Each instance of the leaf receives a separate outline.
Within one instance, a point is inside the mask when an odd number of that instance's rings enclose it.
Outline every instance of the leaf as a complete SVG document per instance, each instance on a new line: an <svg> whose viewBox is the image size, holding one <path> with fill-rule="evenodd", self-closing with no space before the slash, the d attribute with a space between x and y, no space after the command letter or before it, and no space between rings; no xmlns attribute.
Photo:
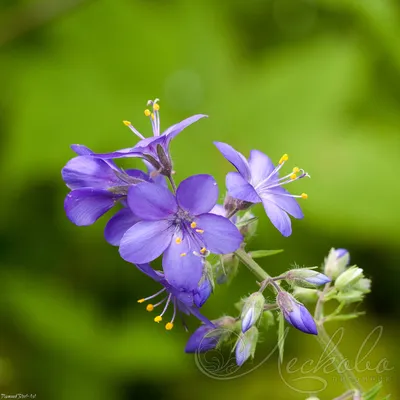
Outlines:
<svg viewBox="0 0 400 400"><path fill-rule="evenodd" d="M363 394L363 399L366 400L373 400L375 399L382 388L382 382L378 382L377 384L373 386L373 387Z"/></svg>
<svg viewBox="0 0 400 400"><path fill-rule="evenodd" d="M284 321L285 321L282 313L280 313L278 317L278 346L280 363L284 362L283 361L284 349L285 336L284 325Z"/></svg>
<svg viewBox="0 0 400 400"><path fill-rule="evenodd" d="M249 254L253 259L265 257L274 255L280 253L284 251L283 249L278 249L280 250L258 250L249 252Z"/></svg>

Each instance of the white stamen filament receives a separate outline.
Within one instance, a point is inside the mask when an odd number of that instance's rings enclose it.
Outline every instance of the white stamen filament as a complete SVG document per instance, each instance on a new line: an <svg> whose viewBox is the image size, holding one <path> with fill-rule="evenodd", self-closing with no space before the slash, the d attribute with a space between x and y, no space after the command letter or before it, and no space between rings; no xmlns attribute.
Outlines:
<svg viewBox="0 0 400 400"><path fill-rule="evenodd" d="M145 137L130 124L128 127L130 128L133 133L141 139L145 139Z"/></svg>
<svg viewBox="0 0 400 400"><path fill-rule="evenodd" d="M164 287L163 289L162 289L158 292L153 295L143 299L143 302L151 299L158 296L160 294L166 290Z"/></svg>
<svg viewBox="0 0 400 400"><path fill-rule="evenodd" d="M256 185L255 189L257 190L258 188L264 184L273 176L278 173L278 172L282 167L285 163L285 161L284 161L276 167L275 168L266 178Z"/></svg>
<svg viewBox="0 0 400 400"><path fill-rule="evenodd" d="M167 299L167 302L161 314L160 313L160 317L162 317L168 308L172 295L173 294L170 294Z"/></svg>

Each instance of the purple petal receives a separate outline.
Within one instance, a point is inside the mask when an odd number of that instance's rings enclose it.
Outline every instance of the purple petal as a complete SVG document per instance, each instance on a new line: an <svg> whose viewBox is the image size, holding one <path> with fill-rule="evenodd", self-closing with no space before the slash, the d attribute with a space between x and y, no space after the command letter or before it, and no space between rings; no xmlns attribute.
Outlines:
<svg viewBox="0 0 400 400"><path fill-rule="evenodd" d="M253 307L250 307L247 312L243 318L241 322L242 332L244 333L252 327L256 322L256 316Z"/></svg>
<svg viewBox="0 0 400 400"><path fill-rule="evenodd" d="M251 181L253 185L256 185L262 181L269 177L269 176L275 168L275 167L270 158L263 153L257 150L251 150L249 159L249 163L251 174Z"/></svg>
<svg viewBox="0 0 400 400"><path fill-rule="evenodd" d="M202 258L193 254L193 251L189 237L187 235L178 245L175 241L176 237L173 237L163 256L163 268L166 280L173 286L178 289L188 291L196 291L198 287L199 282L202 277L203 271L203 263Z"/></svg>
<svg viewBox="0 0 400 400"><path fill-rule="evenodd" d="M174 138L184 129L195 122L196 122L200 119L209 116L201 114L199 114L187 118L180 122L172 126L165 130L162 134L162 136L168 136L168 140L172 140Z"/></svg>
<svg viewBox="0 0 400 400"><path fill-rule="evenodd" d="M219 142L213 142L222 154L238 171L243 177L246 181L250 181L250 176L251 178L250 172L249 165L245 157L231 146L225 143Z"/></svg>
<svg viewBox="0 0 400 400"><path fill-rule="evenodd" d="M127 148L119 150L114 152L106 153L92 153L91 156L95 158L106 159L124 158L127 157L143 157L143 153L141 151L131 147L132 148Z"/></svg>
<svg viewBox="0 0 400 400"><path fill-rule="evenodd" d="M134 178L135 178L152 183L152 181L149 175L142 171L137 169L128 169L124 171L126 174Z"/></svg>
<svg viewBox="0 0 400 400"><path fill-rule="evenodd" d="M196 218L197 228L204 231L201 235L201 238L205 245L205 246L210 252L218 254L226 254L231 253L237 250L242 242L243 238L239 231L233 223L224 217L209 213L200 215Z"/></svg>
<svg viewBox="0 0 400 400"><path fill-rule="evenodd" d="M226 211L223 205L217 204L211 209L210 213L221 216L225 217L226 215Z"/></svg>
<svg viewBox="0 0 400 400"><path fill-rule="evenodd" d="M191 336L188 341L185 348L185 353L197 353L206 352L216 347L218 343L220 337L219 330L222 334L222 329L215 330L214 326L206 325L201 325Z"/></svg>
<svg viewBox="0 0 400 400"><path fill-rule="evenodd" d="M197 215L209 212L215 205L218 199L218 187L216 181L212 176L203 174L204 175L195 175L188 178L181 182L177 190L176 197L180 207L188 211L193 215Z"/></svg>
<svg viewBox="0 0 400 400"><path fill-rule="evenodd" d="M200 283L198 287L197 292L195 293L193 298L195 303L198 308L202 307L209 297L211 295L212 291L212 286L210 280L207 278L203 278Z"/></svg>
<svg viewBox="0 0 400 400"><path fill-rule="evenodd" d="M144 220L158 220L167 218L177 212L177 205L176 200L172 193L167 188L151 183L144 182L130 187L128 194L128 204L135 215Z"/></svg>
<svg viewBox="0 0 400 400"><path fill-rule="evenodd" d="M279 187L281 188L277 188L271 189L267 192L261 195L262 198L274 203L276 205L297 219L301 219L305 217L296 199L290 196L290 193L286 189Z"/></svg>
<svg viewBox="0 0 400 400"><path fill-rule="evenodd" d="M78 189L74 190L67 195L64 202L64 208L68 218L75 224L79 226L87 226L92 224L105 213L114 206L117 200L116 195L106 190L89 188L85 188L83 189Z"/></svg>
<svg viewBox="0 0 400 400"><path fill-rule="evenodd" d="M253 203L258 203L262 201L259 196L251 184L246 181L242 176L242 175L237 172L229 172L226 177L226 184L229 194L233 197L245 201Z"/></svg>
<svg viewBox="0 0 400 400"><path fill-rule="evenodd" d="M266 199L263 199L263 205L267 215L271 221L274 226L280 231L282 235L286 237L291 235L292 231L290 219L286 212L272 202Z"/></svg>
<svg viewBox="0 0 400 400"><path fill-rule="evenodd" d="M117 176L112 168L110 168L109 164L102 160L93 158L89 156L79 156L70 160L62 170L62 175L63 179L69 188L74 189L88 187L105 189L114 186L124 184Z"/></svg>
<svg viewBox="0 0 400 400"><path fill-rule="evenodd" d="M292 324L296 328L300 330L305 333L314 334L318 334L316 325L311 315L308 311L302 304L297 304L293 307L293 311L289 313L285 316L288 322Z"/></svg>
<svg viewBox="0 0 400 400"><path fill-rule="evenodd" d="M73 151L78 155L80 155L80 156L93 154L93 151L91 150L87 147L83 145L75 144L74 144L70 146Z"/></svg>
<svg viewBox="0 0 400 400"><path fill-rule="evenodd" d="M312 284L319 285L323 285L331 281L331 279L325 275L321 273L318 273L317 275L310 277L304 278L304 280Z"/></svg>
<svg viewBox="0 0 400 400"><path fill-rule="evenodd" d="M132 227L135 223L139 222L139 218L135 216L129 208L123 208L116 213L108 222L105 228L104 234L106 239L108 243L115 246L119 246L122 238L126 231Z"/></svg>
<svg viewBox="0 0 400 400"><path fill-rule="evenodd" d="M155 259L162 254L162 253L170 243L173 232L171 229L169 221L163 220L158 221L141 221L137 223L127 231L121 239L119 251L122 258L127 261L136 264L141 264L149 262Z"/></svg>
<svg viewBox="0 0 400 400"><path fill-rule="evenodd" d="M156 271L152 268L150 264L146 263L147 264L137 264L136 267L148 276L158 282L164 279L164 275L157 271Z"/></svg>

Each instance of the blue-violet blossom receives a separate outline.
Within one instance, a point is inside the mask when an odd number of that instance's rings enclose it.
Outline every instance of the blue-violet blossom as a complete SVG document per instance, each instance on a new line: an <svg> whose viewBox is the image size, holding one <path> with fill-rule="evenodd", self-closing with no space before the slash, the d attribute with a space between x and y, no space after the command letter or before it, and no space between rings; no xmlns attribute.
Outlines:
<svg viewBox="0 0 400 400"><path fill-rule="evenodd" d="M235 198L248 203L258 203L262 202L265 210L269 218L275 227L280 231L283 236L288 236L292 233L291 222L287 213L298 219L303 218L303 214L295 198L301 198L306 199L308 196L304 193L300 195L292 195L281 186L302 178L310 176L303 170L295 167L290 174L280 178L278 172L289 158L286 154L282 156L276 168L269 157L257 150L252 150L248 161L243 155L227 144L215 141L215 145L226 159L231 162L238 172L231 172L227 174L226 183L229 195Z"/></svg>
<svg viewBox="0 0 400 400"><path fill-rule="evenodd" d="M127 202L132 211L140 220L125 233L120 242L120 253L123 259L134 264L141 264L149 262L155 259L163 253L163 269L167 280L177 288L186 287L199 282L203 268L204 258L210 253L222 254L231 253L238 249L242 241L243 237L233 223L226 218L210 213L218 200L218 190L217 183L211 175L194 175L181 182L174 196L167 188L147 182L132 186L129 190ZM182 272L187 270L191 271L191 276Z"/></svg>

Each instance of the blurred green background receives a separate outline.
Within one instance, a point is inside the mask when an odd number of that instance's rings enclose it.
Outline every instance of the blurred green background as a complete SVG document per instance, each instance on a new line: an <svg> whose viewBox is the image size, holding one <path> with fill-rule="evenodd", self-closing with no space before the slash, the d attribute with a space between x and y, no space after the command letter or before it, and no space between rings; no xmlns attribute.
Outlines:
<svg viewBox="0 0 400 400"><path fill-rule="evenodd" d="M211 143L215 140L226 141L246 154L253 148L263 150L276 162L284 152L290 155L289 166L304 167L313 178L293 184L292 192L307 192L310 199L302 203L306 219L293 222L294 234L286 240L274 229L259 207L260 231L248 248L284 248L286 252L267 259L261 264L273 275L296 263L307 266L320 265L331 247L345 247L373 281L373 290L362 307L368 316L344 324L345 334L341 347L352 363L362 342L375 326L383 326L383 335L367 359L373 366L386 357L392 370L379 374L375 370L356 373L366 388L383 379L385 392L398 399L399 315L398 280L400 227L398 172L400 139L400 4L393 0L92 0L0 0L0 178L2 191L0 213L0 393L37 393L37 399L161 399L244 398L303 399L307 396L290 389L279 376L276 353L257 370L243 377L227 381L210 379L197 369L193 357L182 352L188 335L179 325L167 333L136 300L158 291L158 286L121 259L117 250L102 239L106 217L86 229L70 224L63 211L63 199L67 192L59 172L73 154L68 145L81 142L99 153L133 145L137 140L120 121L128 119L148 137L151 129L143 113L147 100L160 97L162 129L196 112L210 115L186 130L171 144L178 181L194 173L213 173L224 195L224 176L231 168ZM202 311L211 319L236 312L232 304L256 288L253 277L243 268L231 286L219 286ZM313 338L291 329L284 359L318 360L321 352ZM320 397L328 400L344 391L336 375L318 372L329 384ZM262 360L274 345L273 331L260 343L254 362L244 367L248 370ZM198 322L190 320L193 330ZM140 166L134 159L129 165Z"/></svg>

